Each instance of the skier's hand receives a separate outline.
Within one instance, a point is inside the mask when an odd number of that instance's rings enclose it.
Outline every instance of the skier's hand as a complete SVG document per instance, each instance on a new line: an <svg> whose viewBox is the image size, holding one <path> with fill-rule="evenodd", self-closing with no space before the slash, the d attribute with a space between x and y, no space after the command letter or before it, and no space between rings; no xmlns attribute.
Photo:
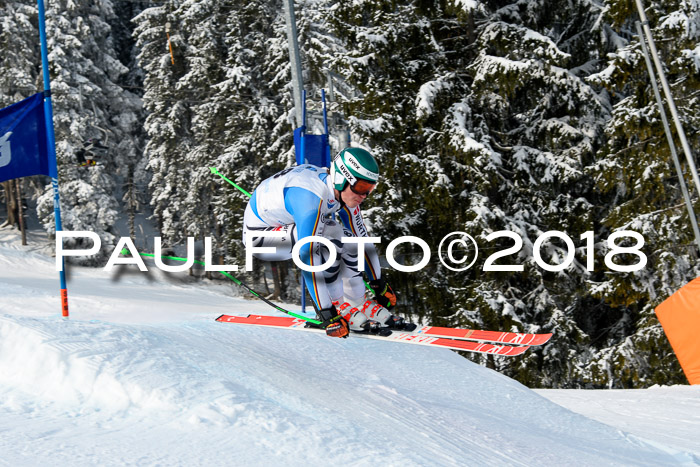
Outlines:
<svg viewBox="0 0 700 467"><path fill-rule="evenodd" d="M322 321L321 327L325 329L327 335L332 337L347 338L349 331L349 326L347 321L339 314L334 306L320 310L319 314Z"/></svg>
<svg viewBox="0 0 700 467"><path fill-rule="evenodd" d="M349 331L349 327L347 322L342 316L338 316L333 319L331 323L325 327L326 333L327 335L332 337L347 338Z"/></svg>
<svg viewBox="0 0 700 467"><path fill-rule="evenodd" d="M391 288L384 279L378 279L369 282L369 286L375 294L374 300L385 308L388 309L396 305L396 296Z"/></svg>

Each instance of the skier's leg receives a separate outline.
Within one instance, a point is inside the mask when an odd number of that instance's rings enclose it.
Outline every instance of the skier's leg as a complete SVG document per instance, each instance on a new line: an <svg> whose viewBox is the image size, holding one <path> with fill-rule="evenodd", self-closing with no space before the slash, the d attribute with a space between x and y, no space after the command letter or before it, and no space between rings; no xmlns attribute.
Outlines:
<svg viewBox="0 0 700 467"><path fill-rule="evenodd" d="M257 247L275 247L275 253L255 253L254 257L263 261L284 261L292 258L292 247L296 241L296 226L292 224L276 227L270 227L260 223L249 205L245 209L243 232L243 243L247 247L247 239L251 235L252 242L250 246ZM270 231L284 232L284 237L255 237L256 233L272 232Z"/></svg>
<svg viewBox="0 0 700 467"><path fill-rule="evenodd" d="M343 281L343 295L345 300L355 305L361 305L365 300L365 286L362 271L358 271L358 247L356 243L348 242L350 243L343 243L341 269L340 274ZM343 237L352 237L353 235L351 231L347 229L343 229ZM374 245L365 245L368 247Z"/></svg>
<svg viewBox="0 0 700 467"><path fill-rule="evenodd" d="M331 241L337 253L335 261L324 271L314 273L303 271L306 285L317 309L329 308L335 299L343 296L343 285L339 273L341 260L342 244L340 239L342 235L342 228L335 222L331 220L326 220L317 227L315 235L326 238ZM298 241L297 227L293 224L276 227L263 226L248 205L244 217L244 224L243 235L245 244L248 237L252 236L251 246L258 247L275 247L275 253L254 253L255 258L265 261L284 261L292 258L292 251L294 246ZM313 242L303 245L299 252L300 260L306 264L316 265L325 264L329 258L328 248L320 242ZM284 233L283 237L255 237L256 232L261 233L275 231Z"/></svg>
<svg viewBox="0 0 700 467"><path fill-rule="evenodd" d="M326 220L323 227L322 236L332 242L336 252L336 259L323 273L324 284L330 296L332 303L343 297L343 282L340 274L343 251L343 245L341 241L342 233L342 228L339 224L332 220ZM324 264L328 261L330 253L326 246L321 244L314 248L314 254L319 258L314 260L314 264Z"/></svg>
<svg viewBox="0 0 700 467"><path fill-rule="evenodd" d="M254 257L263 261L284 261L292 258L292 249L295 242L296 228L295 224L290 224L278 227L248 227L244 225L243 233L244 235L243 239L245 247L271 247L275 248L275 252L267 253L254 252ZM257 236L258 233L262 234L273 231L285 233L283 237L273 237ZM245 245L246 239L251 235L252 243L249 245Z"/></svg>
<svg viewBox="0 0 700 467"><path fill-rule="evenodd" d="M342 313L354 331L376 329L375 324L392 328L404 328L406 324L403 319L393 314L374 300L365 300L366 291L362 271L358 271L358 244L354 242L343 243L341 274L344 284L343 293L345 302ZM365 244L365 252L375 248L373 244ZM351 231L344 229L343 234L347 237L353 236Z"/></svg>
<svg viewBox="0 0 700 467"><path fill-rule="evenodd" d="M339 310L348 322L351 330L358 332L377 330L382 324L379 319L389 319L382 315L372 319L366 311L371 311L375 304L365 299L365 286L362 271L358 271L358 248L355 242L343 243L340 266L340 275L343 285L341 291L342 298L337 299ZM348 237L354 236L350 230L343 229L343 236Z"/></svg>
<svg viewBox="0 0 700 467"><path fill-rule="evenodd" d="M340 276L342 284L337 306L340 312L348 322L351 330L358 332L367 331L373 327L375 328L380 324L371 322L361 310L362 306L365 301L365 292L364 281L362 271L358 271L357 245L353 243L343 243L340 267ZM352 232L347 229L343 229L343 236L348 237L353 236Z"/></svg>

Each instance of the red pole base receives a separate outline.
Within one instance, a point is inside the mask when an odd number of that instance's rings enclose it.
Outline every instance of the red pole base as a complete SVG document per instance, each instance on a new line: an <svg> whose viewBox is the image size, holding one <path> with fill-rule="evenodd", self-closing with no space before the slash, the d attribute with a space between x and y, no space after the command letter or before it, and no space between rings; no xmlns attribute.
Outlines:
<svg viewBox="0 0 700 467"><path fill-rule="evenodd" d="M68 302L67 289L61 289L61 294L62 316L64 317L68 317L69 315Z"/></svg>

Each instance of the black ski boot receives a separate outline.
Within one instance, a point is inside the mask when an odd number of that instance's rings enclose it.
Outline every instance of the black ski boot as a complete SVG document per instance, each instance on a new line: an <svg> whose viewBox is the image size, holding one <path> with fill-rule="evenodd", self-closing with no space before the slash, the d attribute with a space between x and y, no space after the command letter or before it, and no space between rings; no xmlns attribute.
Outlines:
<svg viewBox="0 0 700 467"><path fill-rule="evenodd" d="M384 325L390 329L405 331L409 332L414 331L417 327L417 325L413 323L407 322L401 317L396 315L392 315L390 319Z"/></svg>
<svg viewBox="0 0 700 467"><path fill-rule="evenodd" d="M362 330L351 330L356 333L377 335L385 337L391 335L392 331L388 328L382 325L376 321L368 320L361 325Z"/></svg>

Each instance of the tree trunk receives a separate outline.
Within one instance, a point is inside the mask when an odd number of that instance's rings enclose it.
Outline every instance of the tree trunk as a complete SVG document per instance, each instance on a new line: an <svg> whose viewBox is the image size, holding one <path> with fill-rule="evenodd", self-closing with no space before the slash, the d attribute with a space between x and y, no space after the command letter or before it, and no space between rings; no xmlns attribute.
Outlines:
<svg viewBox="0 0 700 467"><path fill-rule="evenodd" d="M288 289L287 278L289 274L289 270L288 266L290 261L279 262L279 279L281 287L280 293L280 297L286 300L291 296Z"/></svg>
<svg viewBox="0 0 700 467"><path fill-rule="evenodd" d="M18 217L21 234L22 241L22 245L27 245L26 233L23 214L22 200L20 183L20 179L16 179L15 182L16 187L17 213L17 217Z"/></svg>
<svg viewBox="0 0 700 467"><path fill-rule="evenodd" d="M267 267L265 267L264 270L263 276L263 280L266 291L266 296L270 297L270 290L269 285L267 279Z"/></svg>
<svg viewBox="0 0 700 467"><path fill-rule="evenodd" d="M225 260L224 247L220 246L224 244L223 237L223 229L221 225L218 221L214 220L215 224L216 239L218 240L217 245L218 261L220 262L217 264L225 264ZM207 278L211 279L213 276L210 272Z"/></svg>
<svg viewBox="0 0 700 467"><path fill-rule="evenodd" d="M7 214L8 217L6 223L3 225L8 225L13 226L17 224L16 209L16 196L14 191L12 188L12 180L1 183L4 190L6 198Z"/></svg>
<svg viewBox="0 0 700 467"><path fill-rule="evenodd" d="M470 45L474 43L476 39L476 27L474 19L474 15L470 13L468 16L467 25L467 36L468 44L471 44Z"/></svg>
<svg viewBox="0 0 700 467"><path fill-rule="evenodd" d="M136 202L134 188L134 171L133 164L130 164L128 168L127 181L127 194L128 214L129 230L131 239L135 242L135 218Z"/></svg>
<svg viewBox="0 0 700 467"><path fill-rule="evenodd" d="M280 267L279 269L280 263L276 262L271 263L272 273L274 284L273 299L278 300L281 294L281 286Z"/></svg>

